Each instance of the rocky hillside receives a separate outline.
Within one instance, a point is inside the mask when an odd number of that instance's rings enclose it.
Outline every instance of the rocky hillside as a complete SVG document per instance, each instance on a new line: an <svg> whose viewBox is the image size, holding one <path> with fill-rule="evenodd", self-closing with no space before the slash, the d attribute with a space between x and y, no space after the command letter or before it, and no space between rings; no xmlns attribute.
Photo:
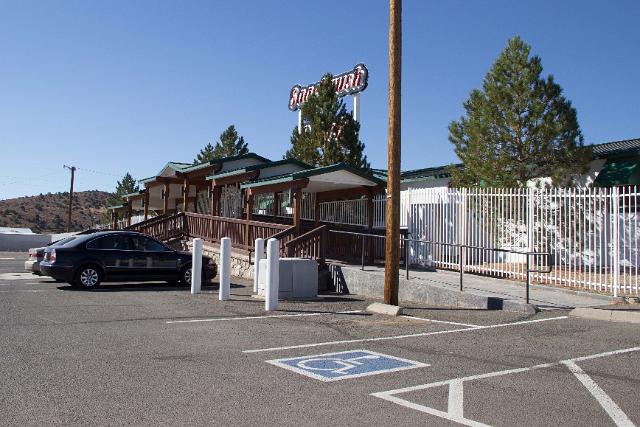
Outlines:
<svg viewBox="0 0 640 427"><path fill-rule="evenodd" d="M27 227L38 233L57 232L64 232L66 228L68 197L68 192L62 193L51 193L5 200L0 200L0 227ZM94 190L74 193L72 217L72 230L81 230L90 228L96 223L102 222L106 201L111 194L107 192Z"/></svg>

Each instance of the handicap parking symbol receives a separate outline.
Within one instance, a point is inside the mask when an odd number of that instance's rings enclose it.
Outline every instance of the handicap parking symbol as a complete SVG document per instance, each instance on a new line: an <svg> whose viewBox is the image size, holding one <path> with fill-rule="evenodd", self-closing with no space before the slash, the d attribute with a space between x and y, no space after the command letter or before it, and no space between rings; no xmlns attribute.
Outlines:
<svg viewBox="0 0 640 427"><path fill-rule="evenodd" d="M385 373L430 366L424 363L365 350L352 350L343 352L270 360L266 362L322 381L333 381Z"/></svg>

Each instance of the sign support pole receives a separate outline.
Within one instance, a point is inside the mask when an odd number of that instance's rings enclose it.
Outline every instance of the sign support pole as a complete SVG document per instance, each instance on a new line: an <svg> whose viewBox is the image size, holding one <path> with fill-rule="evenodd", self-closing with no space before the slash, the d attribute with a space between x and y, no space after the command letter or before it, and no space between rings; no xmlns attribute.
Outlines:
<svg viewBox="0 0 640 427"><path fill-rule="evenodd" d="M353 107L353 114L355 121L359 122L360 124L360 93L356 93L353 97L353 102L354 100Z"/></svg>
<svg viewBox="0 0 640 427"><path fill-rule="evenodd" d="M298 133L301 134L302 132L302 111L301 107L298 111Z"/></svg>

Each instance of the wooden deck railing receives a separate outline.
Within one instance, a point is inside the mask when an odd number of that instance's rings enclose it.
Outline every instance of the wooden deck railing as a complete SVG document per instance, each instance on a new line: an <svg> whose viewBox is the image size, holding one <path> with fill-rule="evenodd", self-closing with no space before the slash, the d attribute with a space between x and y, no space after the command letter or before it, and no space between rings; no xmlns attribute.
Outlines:
<svg viewBox="0 0 640 427"><path fill-rule="evenodd" d="M166 241L184 236L184 214L179 213L174 215L161 215L127 227L124 229L131 231L135 231L149 235L161 240Z"/></svg>
<svg viewBox="0 0 640 427"><path fill-rule="evenodd" d="M291 226L270 237L277 239L280 244L280 256L286 256L286 244L295 238L295 234L296 228L295 226Z"/></svg>
<svg viewBox="0 0 640 427"><path fill-rule="evenodd" d="M193 237L202 238L208 241L218 242L224 237L229 237L234 247L250 250L253 246L253 242L258 238L268 239L284 231L287 231L290 227L285 225L254 221L250 221L238 219L206 215L207 214L184 213L184 232L186 236Z"/></svg>
<svg viewBox="0 0 640 427"><path fill-rule="evenodd" d="M143 221L124 227L125 230L143 232L145 231L140 231L146 229L153 224L164 221L163 220L169 216L162 213L162 215L155 216Z"/></svg>
<svg viewBox="0 0 640 427"><path fill-rule="evenodd" d="M285 243L285 252L287 257L298 257L314 259L324 264L327 237L327 233L328 228L325 224L310 231L290 240L289 242Z"/></svg>
<svg viewBox="0 0 640 427"><path fill-rule="evenodd" d="M218 242L224 237L230 237L233 247L253 251L253 242L258 238L268 239L275 238L280 242L280 252L282 256L309 258L324 262L328 237L326 232L328 228L326 224L312 229L299 236L295 236L296 227L288 225L256 221L249 221L238 219L206 215L186 212L173 215L162 215L126 228L129 230L144 233L164 241L182 237L193 238L201 238L210 242Z"/></svg>

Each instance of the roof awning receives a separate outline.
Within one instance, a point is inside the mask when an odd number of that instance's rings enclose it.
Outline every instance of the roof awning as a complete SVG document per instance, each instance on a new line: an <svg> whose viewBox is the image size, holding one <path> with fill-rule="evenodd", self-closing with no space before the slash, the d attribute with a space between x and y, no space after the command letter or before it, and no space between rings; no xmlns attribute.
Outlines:
<svg viewBox="0 0 640 427"><path fill-rule="evenodd" d="M315 193L331 191L344 190L359 187L376 187L384 185L384 181L365 171L348 166L344 164L338 164L329 166L295 172L252 181L242 184L240 188L246 188L257 189L261 187L277 188L289 185L303 187L306 191Z"/></svg>
<svg viewBox="0 0 640 427"><path fill-rule="evenodd" d="M623 160L609 160L602 169L594 182L594 186L603 187L622 185L635 185L640 184L640 156L639 158Z"/></svg>

